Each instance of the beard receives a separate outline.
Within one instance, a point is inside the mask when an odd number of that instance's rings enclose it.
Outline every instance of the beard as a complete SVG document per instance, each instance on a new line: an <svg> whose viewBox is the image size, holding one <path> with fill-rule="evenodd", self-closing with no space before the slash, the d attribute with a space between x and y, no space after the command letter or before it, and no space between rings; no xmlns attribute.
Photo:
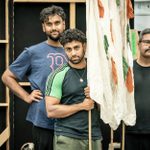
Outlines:
<svg viewBox="0 0 150 150"><path fill-rule="evenodd" d="M56 31L57 30L53 30L52 32L48 33L47 34L48 38L56 42L59 41L60 37L60 32ZM57 36L53 36L53 32L57 32L58 32L58 35Z"/></svg>
<svg viewBox="0 0 150 150"><path fill-rule="evenodd" d="M84 58L85 54L85 50L83 48L83 52L81 56L73 56L70 58L67 59L73 64L79 64ZM78 59L73 59L76 58Z"/></svg>
<svg viewBox="0 0 150 150"><path fill-rule="evenodd" d="M52 35L47 35L49 38L50 39L56 42L59 41L60 37L60 35L59 35L56 37L50 36Z"/></svg>
<svg viewBox="0 0 150 150"><path fill-rule="evenodd" d="M75 55L74 57L72 57L68 60L73 64L79 64L84 58L84 52L81 57L77 56L79 57L75 56L78 58L79 59L74 59Z"/></svg>
<svg viewBox="0 0 150 150"><path fill-rule="evenodd" d="M76 60L70 59L69 61L73 64L79 64L81 61L81 59Z"/></svg>

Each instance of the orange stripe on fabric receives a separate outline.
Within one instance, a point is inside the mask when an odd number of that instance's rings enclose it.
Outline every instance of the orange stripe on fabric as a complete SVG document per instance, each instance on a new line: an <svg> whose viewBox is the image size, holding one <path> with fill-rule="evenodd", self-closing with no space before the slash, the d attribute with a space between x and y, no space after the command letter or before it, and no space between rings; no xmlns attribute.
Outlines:
<svg viewBox="0 0 150 150"><path fill-rule="evenodd" d="M112 27L113 29L112 24L112 20L110 20L110 29L112 42L114 43L113 32Z"/></svg>
<svg viewBox="0 0 150 150"><path fill-rule="evenodd" d="M127 0L127 15L128 19L130 19L134 18L134 16L132 4L131 0Z"/></svg>
<svg viewBox="0 0 150 150"><path fill-rule="evenodd" d="M118 83L118 79L116 67L115 60L114 62L113 58L111 58L112 68L112 74L113 80L116 86Z"/></svg>
<svg viewBox="0 0 150 150"><path fill-rule="evenodd" d="M126 80L126 86L128 90L128 92L131 92L129 93L133 92L134 87L133 83L133 79L131 71L131 68L129 66L127 75Z"/></svg>
<svg viewBox="0 0 150 150"><path fill-rule="evenodd" d="M99 17L102 18L104 17L104 8L102 3L101 0L98 0L98 5L99 13Z"/></svg>

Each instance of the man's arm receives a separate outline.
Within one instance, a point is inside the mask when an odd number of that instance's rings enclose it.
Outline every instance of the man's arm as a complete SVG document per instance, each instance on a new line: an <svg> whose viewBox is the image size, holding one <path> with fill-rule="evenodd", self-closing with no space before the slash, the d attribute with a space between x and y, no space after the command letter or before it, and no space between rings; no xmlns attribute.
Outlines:
<svg viewBox="0 0 150 150"><path fill-rule="evenodd" d="M73 114L74 114L82 110L86 110L86 111L90 110L94 108L94 101L90 99L85 98L83 102L77 104L67 105L60 104L60 100L56 98L50 96L46 96L45 98L46 102L46 106L47 116L50 118L64 118L72 115Z"/></svg>
<svg viewBox="0 0 150 150"><path fill-rule="evenodd" d="M40 90L36 90L32 91L32 93L30 94L21 87L17 81L17 77L8 69L3 73L2 78L2 80L5 85L11 90L15 93L14 94L23 100L28 103L31 103L33 101L38 101L42 98L42 94Z"/></svg>

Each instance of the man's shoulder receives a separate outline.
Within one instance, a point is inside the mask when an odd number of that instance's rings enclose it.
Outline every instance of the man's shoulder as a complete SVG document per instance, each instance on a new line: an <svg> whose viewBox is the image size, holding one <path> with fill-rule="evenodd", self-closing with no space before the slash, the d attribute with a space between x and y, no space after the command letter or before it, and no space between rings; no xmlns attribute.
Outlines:
<svg viewBox="0 0 150 150"><path fill-rule="evenodd" d="M30 46L28 47L27 48L27 49L32 51L33 50L37 50L37 48L44 48L42 47L46 46L46 42L44 41Z"/></svg>
<svg viewBox="0 0 150 150"><path fill-rule="evenodd" d="M35 44L30 46L29 48L32 49L39 47L43 46L42 47L45 45L46 45L46 41L41 41L43 42L37 43Z"/></svg>
<svg viewBox="0 0 150 150"><path fill-rule="evenodd" d="M62 65L55 70L52 74L56 74L54 75L65 72L66 73L70 68L68 64L69 63L66 63Z"/></svg>
<svg viewBox="0 0 150 150"><path fill-rule="evenodd" d="M48 76L48 79L51 80L58 79L59 80L63 78L64 78L64 77L70 68L67 63L65 64L63 64L63 65L59 67Z"/></svg>
<svg viewBox="0 0 150 150"><path fill-rule="evenodd" d="M64 78L66 73L69 69L70 67L69 68L68 64L64 64L58 68L48 76L47 83L46 82L47 87L55 86L58 85L62 84ZM53 84L54 83L56 84Z"/></svg>

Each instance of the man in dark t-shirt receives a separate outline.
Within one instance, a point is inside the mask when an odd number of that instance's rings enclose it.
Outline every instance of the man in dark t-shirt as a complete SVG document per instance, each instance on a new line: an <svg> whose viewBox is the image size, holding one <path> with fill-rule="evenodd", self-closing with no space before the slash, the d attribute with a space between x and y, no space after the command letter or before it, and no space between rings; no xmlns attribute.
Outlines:
<svg viewBox="0 0 150 150"><path fill-rule="evenodd" d="M54 144L55 150L88 150L88 111L91 110L92 114L92 144L93 150L101 150L101 142L100 119L99 112L96 103L89 97L85 97L84 90L87 86L87 73L86 60L84 57L86 48L86 38L84 33L77 29L67 29L62 35L60 39L61 44L63 45L68 58L69 62L56 70L48 77L46 85L46 93L45 93L47 116L53 118L57 118L55 125L54 131L55 135Z"/></svg>
<svg viewBox="0 0 150 150"><path fill-rule="evenodd" d="M140 33L139 42L139 48L140 54L137 60L134 61L133 72L134 70L134 75L135 93L135 101L136 113L137 117L135 126L131 127L126 127L126 137L125 150L150 150L150 28L147 28Z"/></svg>

